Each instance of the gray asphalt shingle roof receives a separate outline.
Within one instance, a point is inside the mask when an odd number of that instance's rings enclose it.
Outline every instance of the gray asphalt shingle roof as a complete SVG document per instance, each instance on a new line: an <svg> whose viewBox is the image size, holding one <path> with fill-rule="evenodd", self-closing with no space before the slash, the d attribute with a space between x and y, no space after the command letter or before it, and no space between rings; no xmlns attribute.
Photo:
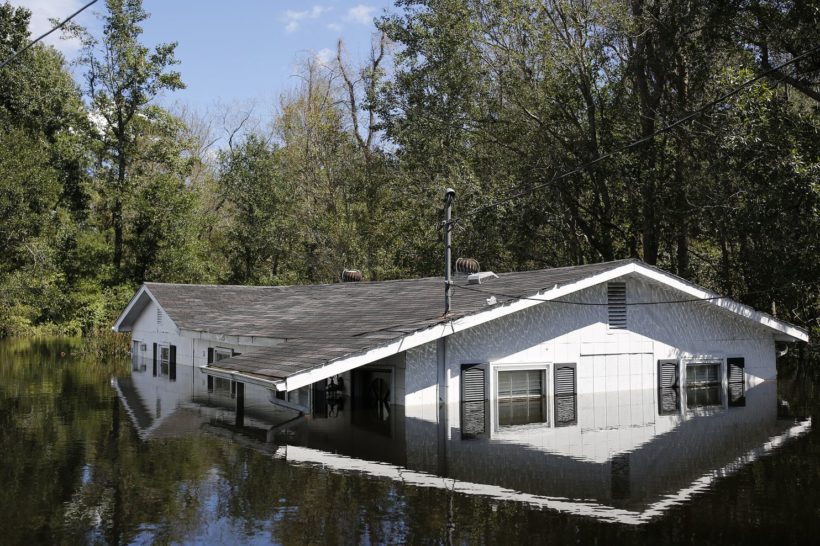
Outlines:
<svg viewBox="0 0 820 546"><path fill-rule="evenodd" d="M276 338L284 341L278 345L260 348L219 362L219 368L255 375L263 379L275 381L345 356L361 352L439 323L486 310L489 294L457 287L454 291L452 314L442 318L444 285L442 277L406 280L277 287L224 286L145 283L147 288L179 328L216 334ZM576 282L628 263L632 260L524 272L504 273L477 288L505 296L496 296L499 305L511 300L533 295L545 289Z"/></svg>

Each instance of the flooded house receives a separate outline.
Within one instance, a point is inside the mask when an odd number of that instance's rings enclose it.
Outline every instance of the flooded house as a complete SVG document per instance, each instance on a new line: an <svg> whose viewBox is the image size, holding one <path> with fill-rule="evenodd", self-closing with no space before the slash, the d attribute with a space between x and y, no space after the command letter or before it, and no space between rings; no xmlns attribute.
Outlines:
<svg viewBox="0 0 820 546"><path fill-rule="evenodd" d="M368 479L393 480L414 487L434 488L629 524L643 524L811 428L811 419L795 416L777 399L776 359L792 342L808 340L806 331L635 260L516 273L457 275L450 314L442 315L443 278L284 287L210 286L145 283L115 323L114 330L133 334L132 374L111 381L139 436L146 440L205 433L226 437L291 464L307 464Z"/></svg>
<svg viewBox="0 0 820 546"><path fill-rule="evenodd" d="M394 483L399 487L433 489L465 499L480 498L481 502L518 504L609 522L640 526L666 514L671 508L688 503L723 479L810 432L812 419L795 413L778 396L777 383L769 380L748 388L740 398L727 386L708 387L705 395L698 395L702 387L681 388L681 403L666 405L656 397L657 389L631 388L616 392L587 393L576 397L579 411L574 421L498 427L494 433L477 434L477 420L468 416L455 426L446 417L437 422L405 414L405 408L398 404L387 411L341 403L314 402L313 413L295 418L292 412L262 400L246 404L241 413L226 393L201 394L195 386L195 370L189 366L181 367L175 381L153 374L150 369L137 364L129 376L114 377L111 382L136 433L144 442L165 442L202 435L220 438L270 457L270 466L291 465L316 468L355 481L361 496L382 489L373 483Z"/></svg>
<svg viewBox="0 0 820 546"><path fill-rule="evenodd" d="M298 286L220 286L144 283L113 326L116 332L131 332L133 360L167 382L178 381L181 366L189 369L195 396L225 396L241 407L252 401L307 414L325 410L342 400L388 412L400 405L407 416L458 426L463 418L472 423L475 434L504 434L508 427L532 424L571 426L585 409L578 405L578 396L642 390L655 392L653 411L671 412L697 398L721 405L721 394L740 401L749 387L776 378L776 355L791 342L808 341L807 331L719 295L636 259L498 275L484 271L454 277L451 312L442 315L443 278ZM439 406L459 408L441 416Z"/></svg>

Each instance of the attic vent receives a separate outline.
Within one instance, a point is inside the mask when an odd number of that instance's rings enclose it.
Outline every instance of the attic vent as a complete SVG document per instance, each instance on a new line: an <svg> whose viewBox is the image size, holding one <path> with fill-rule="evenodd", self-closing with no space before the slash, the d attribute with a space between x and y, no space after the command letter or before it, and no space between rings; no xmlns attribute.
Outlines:
<svg viewBox="0 0 820 546"><path fill-rule="evenodd" d="M480 266L478 261L472 258L458 258L456 261L456 271L459 273L468 275L478 273L480 270Z"/></svg>
<svg viewBox="0 0 820 546"><path fill-rule="evenodd" d="M162 321L163 319L162 314L162 310L159 308L157 308L156 318L158 327L159 326L162 325Z"/></svg>
<svg viewBox="0 0 820 546"><path fill-rule="evenodd" d="M342 282L358 282L362 281L362 272L359 270L349 270L345 269L342 274Z"/></svg>
<svg viewBox="0 0 820 546"><path fill-rule="evenodd" d="M609 282L607 286L608 310L608 323L610 329L627 329L627 323L626 288L626 282Z"/></svg>

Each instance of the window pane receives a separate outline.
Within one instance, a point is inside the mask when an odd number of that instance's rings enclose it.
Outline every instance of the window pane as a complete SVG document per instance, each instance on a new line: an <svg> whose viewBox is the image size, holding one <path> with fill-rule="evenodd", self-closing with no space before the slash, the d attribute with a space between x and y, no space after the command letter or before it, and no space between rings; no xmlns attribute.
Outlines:
<svg viewBox="0 0 820 546"><path fill-rule="evenodd" d="M533 423L541 423L546 422L545 407L543 398L526 398L524 399L507 399L498 401L498 420L499 426L506 426L521 425Z"/></svg>
<svg viewBox="0 0 820 546"><path fill-rule="evenodd" d="M230 352L218 350L214 352L214 361L220 361L231 357L232 356Z"/></svg>
<svg viewBox="0 0 820 546"><path fill-rule="evenodd" d="M511 371L499 371L497 375L498 379L498 398L497 405L499 426L509 426L533 423L542 423L547 421L545 398L545 370L513 370Z"/></svg>
<svg viewBox="0 0 820 546"><path fill-rule="evenodd" d="M720 363L699 363L697 364L691 364L687 366L687 370L686 379L687 385L702 385L715 384L720 382L719 375Z"/></svg>
<svg viewBox="0 0 820 546"><path fill-rule="evenodd" d="M516 370L514 371L500 371L498 374L498 398L506 398L539 397L544 394L544 370Z"/></svg>

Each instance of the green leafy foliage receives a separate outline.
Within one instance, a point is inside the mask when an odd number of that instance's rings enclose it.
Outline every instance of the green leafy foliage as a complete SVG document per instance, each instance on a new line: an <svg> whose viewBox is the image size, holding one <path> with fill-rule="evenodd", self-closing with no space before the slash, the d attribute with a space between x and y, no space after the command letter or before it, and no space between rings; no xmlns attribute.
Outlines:
<svg viewBox="0 0 820 546"><path fill-rule="evenodd" d="M156 97L183 87L172 43L149 47L140 41L147 14L139 0L108 0L99 38L75 26L69 31L82 39L83 87L78 89L56 50L36 45L0 73L0 336L44 332L89 333L107 328L136 286L145 281L268 284L336 282L343 268L361 269L368 281L441 273L441 190L449 186L457 190L455 251L494 271L519 270L637 257L801 325L819 327L820 215L817 53L775 72L681 125L657 132L741 83L808 49L820 16L815 6L801 2L546 1L402 0L376 24L381 32L367 61L357 66L347 62L341 42L335 61L303 63L296 86L281 95L276 114L253 129L229 128L221 149L212 150L211 123L156 106ZM29 12L3 3L0 7L0 56L19 50L28 41Z"/></svg>

